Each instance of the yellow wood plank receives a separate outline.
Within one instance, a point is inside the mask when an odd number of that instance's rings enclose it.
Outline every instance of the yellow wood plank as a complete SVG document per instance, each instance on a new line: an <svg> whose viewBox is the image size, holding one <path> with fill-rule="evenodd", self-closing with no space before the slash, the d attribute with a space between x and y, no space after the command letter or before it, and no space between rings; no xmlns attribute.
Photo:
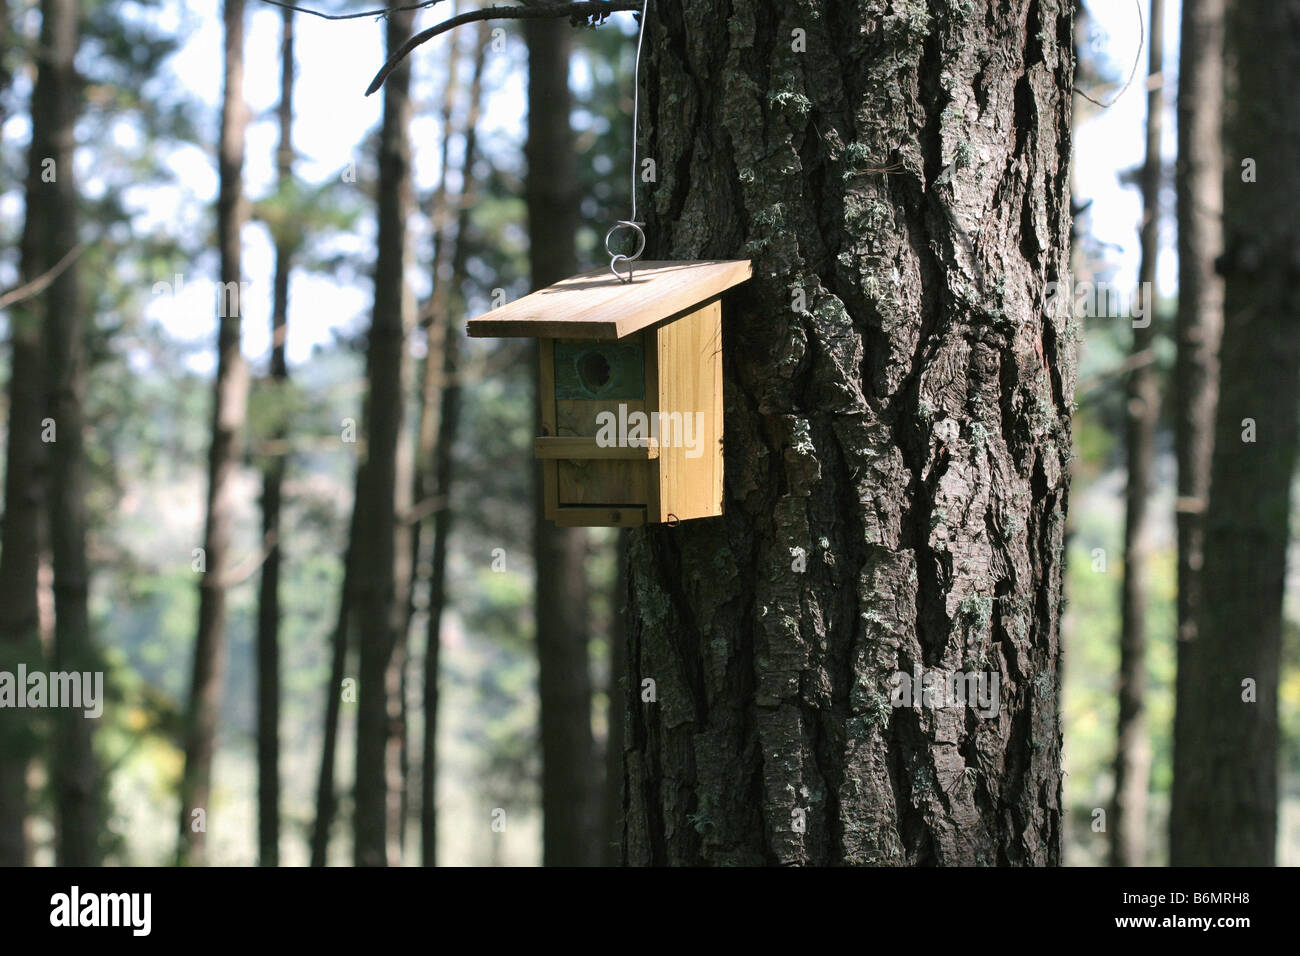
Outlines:
<svg viewBox="0 0 1300 956"><path fill-rule="evenodd" d="M570 278L470 320L467 327L470 337L542 337L608 341L620 339L699 305L751 276L750 260L703 260L699 261L652 261L635 263L633 281L626 284L613 276L606 265Z"/></svg>
<svg viewBox="0 0 1300 956"><path fill-rule="evenodd" d="M721 355L721 301L717 297L693 313L656 329L659 377L658 390L661 418L659 431L660 455L658 464L660 503L657 520L667 522L720 515L722 511L722 437L723 433Z"/></svg>
<svg viewBox="0 0 1300 956"><path fill-rule="evenodd" d="M542 459L611 460L646 461L658 457L658 445L651 441L646 444L631 444L627 447L599 445L595 437L579 437L560 436L556 437L540 437L535 440L535 457Z"/></svg>

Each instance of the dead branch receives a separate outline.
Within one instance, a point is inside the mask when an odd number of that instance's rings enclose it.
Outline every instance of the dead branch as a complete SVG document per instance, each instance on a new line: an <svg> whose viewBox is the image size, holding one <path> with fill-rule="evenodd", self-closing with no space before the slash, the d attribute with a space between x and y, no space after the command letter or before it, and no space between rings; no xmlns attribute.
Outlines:
<svg viewBox="0 0 1300 956"><path fill-rule="evenodd" d="M640 11L642 3L637 0L584 0L584 2L561 3L536 6L505 6L489 7L452 17L411 37L401 48L392 55L378 73L366 91L367 97L377 91L392 72L412 50L433 38L464 24L495 19L541 19L568 18L574 22L582 20L601 22L612 12Z"/></svg>

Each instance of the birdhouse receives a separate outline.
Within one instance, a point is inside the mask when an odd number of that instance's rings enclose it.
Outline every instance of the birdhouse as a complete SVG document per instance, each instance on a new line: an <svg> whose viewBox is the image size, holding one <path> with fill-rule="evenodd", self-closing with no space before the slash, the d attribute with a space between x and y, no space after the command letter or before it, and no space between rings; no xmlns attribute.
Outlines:
<svg viewBox="0 0 1300 956"><path fill-rule="evenodd" d="M723 479L723 426L721 294L751 277L750 261L643 262L635 264L632 281L626 283L604 267L570 278L468 321L470 337L527 337L539 339L542 434L535 440L535 456L543 462L545 516L560 526L636 526L722 515Z"/></svg>

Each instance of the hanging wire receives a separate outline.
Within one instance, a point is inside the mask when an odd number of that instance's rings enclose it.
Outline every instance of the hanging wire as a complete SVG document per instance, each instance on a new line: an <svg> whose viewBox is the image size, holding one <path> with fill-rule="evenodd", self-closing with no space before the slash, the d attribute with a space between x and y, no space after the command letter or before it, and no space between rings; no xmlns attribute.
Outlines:
<svg viewBox="0 0 1300 956"><path fill-rule="evenodd" d="M617 221L607 232L605 238L605 250L611 257L610 268L615 277L626 283L631 283L633 275L632 263L640 257L645 250L646 238L643 230L644 222L637 221L636 206L636 188L638 165L639 74L643 41L649 0L644 0L641 14L634 71L634 106L632 130L632 155L630 191L631 195L631 215L629 219ZM615 254L610 247L611 236L621 229L630 229L636 232L639 241L636 249L631 255ZM618 272L619 263L627 263L627 273L626 278Z"/></svg>

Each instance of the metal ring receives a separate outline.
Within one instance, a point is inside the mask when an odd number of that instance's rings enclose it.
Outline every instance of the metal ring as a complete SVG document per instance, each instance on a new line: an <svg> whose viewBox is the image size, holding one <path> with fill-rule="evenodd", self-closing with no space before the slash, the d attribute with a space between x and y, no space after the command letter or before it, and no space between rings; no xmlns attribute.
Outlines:
<svg viewBox="0 0 1300 956"><path fill-rule="evenodd" d="M632 282L632 270L631 263L639 258L644 252L646 245L646 238L642 228L643 223L627 220L623 220L615 223L606 233L604 242L606 251L611 257L611 271L621 282ZM639 241L636 251L630 255L618 254L614 253L609 244L612 236L618 229L633 229L637 234ZM629 269L626 279L618 271L618 265L621 261L629 264Z"/></svg>
<svg viewBox="0 0 1300 956"><path fill-rule="evenodd" d="M606 253L612 256L616 255L609 246L610 239L615 232L621 228L629 228L635 230L639 238L639 244L637 250L632 255L623 257L629 260L636 260L643 254L646 244L646 238L642 227L645 223L626 220L615 222L607 232L605 238Z"/></svg>
<svg viewBox="0 0 1300 956"><path fill-rule="evenodd" d="M670 513L666 523L669 528L676 528L681 522L679 518L674 514Z"/></svg>

